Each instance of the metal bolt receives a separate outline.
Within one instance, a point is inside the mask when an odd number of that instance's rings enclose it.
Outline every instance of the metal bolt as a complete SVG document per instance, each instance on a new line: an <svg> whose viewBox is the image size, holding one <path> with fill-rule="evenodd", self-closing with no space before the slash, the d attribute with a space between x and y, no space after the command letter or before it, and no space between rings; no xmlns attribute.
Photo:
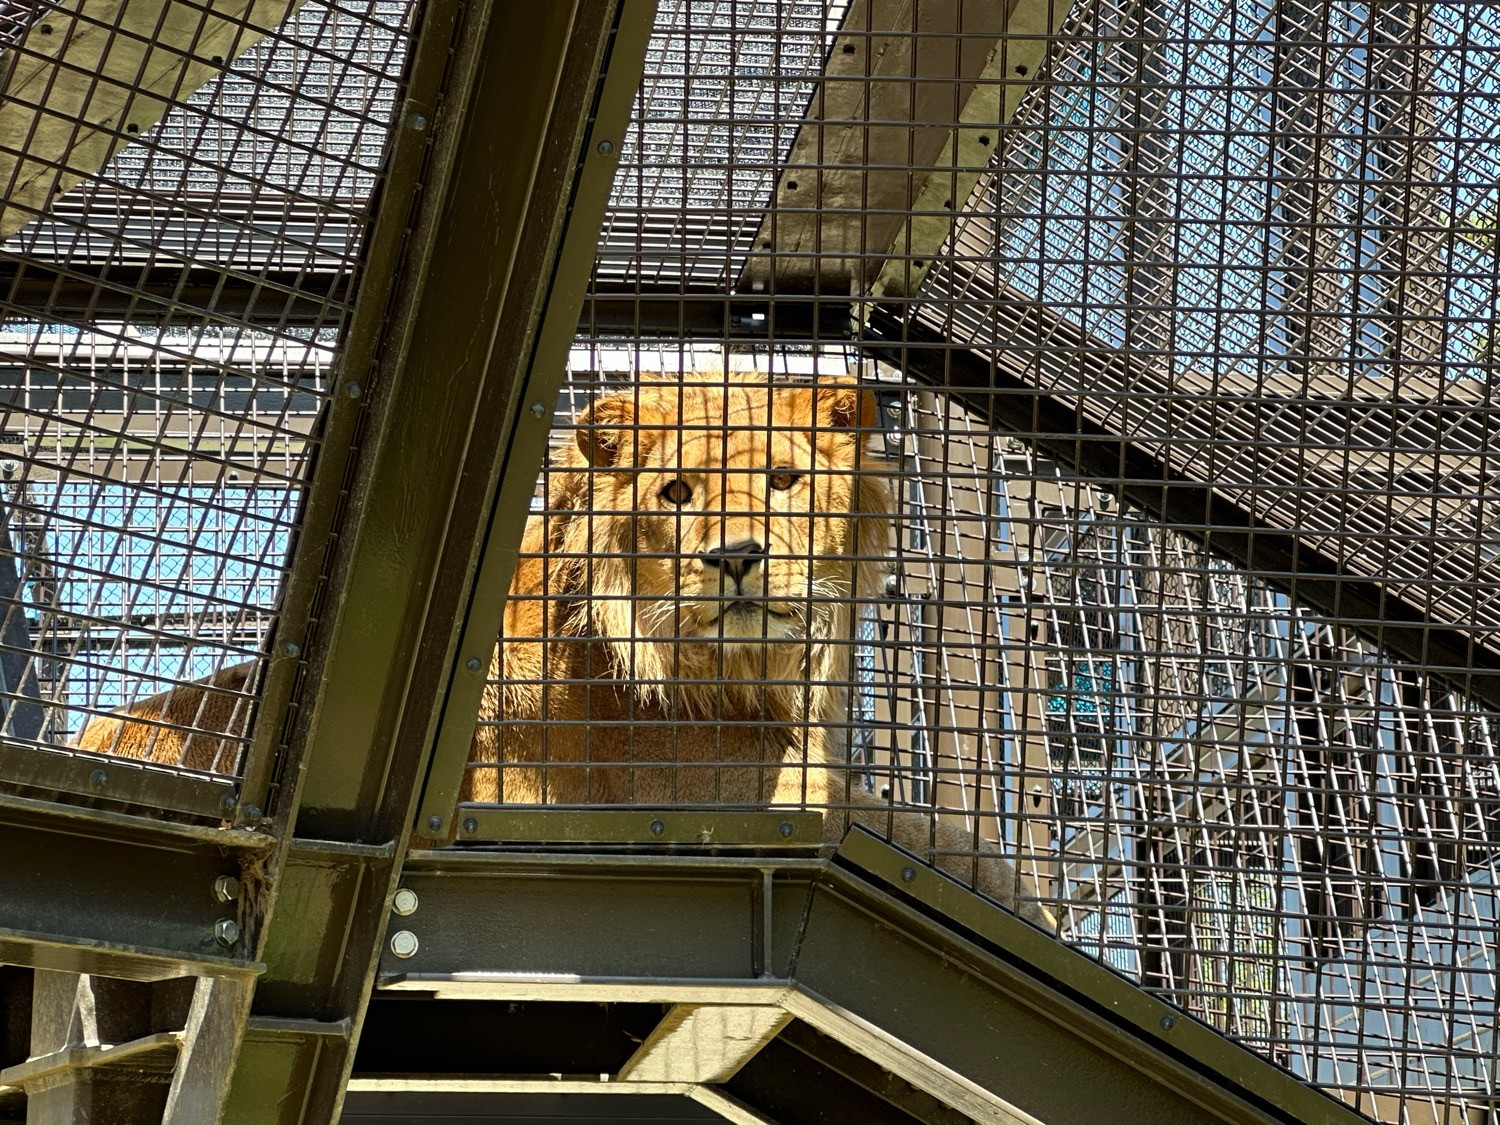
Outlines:
<svg viewBox="0 0 1500 1125"><path fill-rule="evenodd" d="M791 822L782 822L779 826L780 835L785 838L793 835L794 828Z"/></svg>
<svg viewBox="0 0 1500 1125"><path fill-rule="evenodd" d="M481 659L477 657L471 657L466 663L467 669L472 672L477 672L481 670L483 665Z"/></svg>
<svg viewBox="0 0 1500 1125"><path fill-rule="evenodd" d="M351 399L357 399L361 397L362 389L356 382L350 381L344 384L344 392L346 396Z"/></svg>
<svg viewBox="0 0 1500 1125"><path fill-rule="evenodd" d="M232 919L225 918L217 921L214 928L214 935L219 944L228 947L235 945L239 941L241 934L241 929L238 923Z"/></svg>
<svg viewBox="0 0 1500 1125"><path fill-rule="evenodd" d="M107 786L109 781L108 774L103 769L99 769L92 772L90 780L93 786L97 788L102 788Z"/></svg>
<svg viewBox="0 0 1500 1125"><path fill-rule="evenodd" d="M530 410L533 416L539 419L544 417L546 413L546 409L543 403L539 402L532 403Z"/></svg>
<svg viewBox="0 0 1500 1125"><path fill-rule="evenodd" d="M300 653L300 646L294 642L290 641L286 641L281 645L281 649L284 655L291 657L297 657Z"/></svg>
<svg viewBox="0 0 1500 1125"><path fill-rule="evenodd" d="M1168 1015L1162 1017L1159 1025L1164 1030L1170 1030L1175 1024L1174 1016Z"/></svg>
<svg viewBox="0 0 1500 1125"><path fill-rule="evenodd" d="M13 459L0 460L0 472L7 478L14 476L19 470L20 466L19 462Z"/></svg>
<svg viewBox="0 0 1500 1125"><path fill-rule="evenodd" d="M597 146L597 151L602 155L608 156L614 152L614 146L612 141L606 139L599 142Z"/></svg>
<svg viewBox="0 0 1500 1125"><path fill-rule="evenodd" d="M419 942L417 936L409 931L403 930L397 932L391 937L390 946L392 952L397 958L407 959L413 957L419 949Z"/></svg>
<svg viewBox="0 0 1500 1125"><path fill-rule="evenodd" d="M407 122L408 126L415 131L422 132L427 128L428 122L425 116L418 114L413 114L408 117Z"/></svg>
<svg viewBox="0 0 1500 1125"><path fill-rule="evenodd" d="M224 795L220 801L221 809L227 813L232 813L238 805L238 795L231 793Z"/></svg>
<svg viewBox="0 0 1500 1125"><path fill-rule="evenodd" d="M258 820L262 815L262 811L260 807L252 804L245 806L243 811L246 819L251 820Z"/></svg>
<svg viewBox="0 0 1500 1125"><path fill-rule="evenodd" d="M241 890L241 883L235 876L223 875L215 878L213 885L213 895L219 903L227 903L235 901L239 898Z"/></svg>
<svg viewBox="0 0 1500 1125"><path fill-rule="evenodd" d="M393 898L392 909L399 916L409 916L417 910L419 903L419 898L415 892L407 888L397 890Z"/></svg>
<svg viewBox="0 0 1500 1125"><path fill-rule="evenodd" d="M464 832L471 835L477 832L478 825L476 819L472 818L464 819L463 826Z"/></svg>
<svg viewBox="0 0 1500 1125"><path fill-rule="evenodd" d="M443 820L441 816L437 815L431 815L428 820L428 826L431 831L436 832L441 831L443 824Z"/></svg>
<svg viewBox="0 0 1500 1125"><path fill-rule="evenodd" d="M655 819L650 822L649 829L652 834L658 836L662 835L665 830L665 823L660 819Z"/></svg>
<svg viewBox="0 0 1500 1125"><path fill-rule="evenodd" d="M911 867L904 867L900 873L901 881L908 883L912 882L916 876L916 871Z"/></svg>

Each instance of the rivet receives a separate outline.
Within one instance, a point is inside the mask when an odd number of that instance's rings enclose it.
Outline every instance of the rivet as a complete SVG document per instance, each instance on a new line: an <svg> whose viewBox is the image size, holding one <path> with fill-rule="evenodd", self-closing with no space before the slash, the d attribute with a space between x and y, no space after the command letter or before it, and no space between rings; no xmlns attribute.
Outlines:
<svg viewBox="0 0 1500 1125"><path fill-rule="evenodd" d="M467 669L472 672L479 672L482 668L482 661L477 657L471 657L466 663Z"/></svg>
<svg viewBox="0 0 1500 1125"><path fill-rule="evenodd" d="M650 822L649 829L652 834L658 836L662 835L665 830L665 823L660 819L655 819Z"/></svg>
<svg viewBox="0 0 1500 1125"><path fill-rule="evenodd" d="M428 123L426 117L419 114L411 114L407 120L407 124L412 130L421 132L426 130Z"/></svg>
<svg viewBox="0 0 1500 1125"><path fill-rule="evenodd" d="M428 826L431 831L436 832L441 831L443 824L443 820L441 816L437 815L431 815L428 820Z"/></svg>
<svg viewBox="0 0 1500 1125"><path fill-rule="evenodd" d="M1168 1015L1162 1017L1160 1021L1160 1027L1164 1030L1170 1030L1175 1024L1174 1016Z"/></svg>
<svg viewBox="0 0 1500 1125"><path fill-rule="evenodd" d="M300 655L300 646L294 642L290 641L286 641L281 646L281 650L285 656L294 657Z"/></svg>
<svg viewBox="0 0 1500 1125"><path fill-rule="evenodd" d="M215 878L213 885L213 895L219 903L227 903L235 901L239 898L241 887L240 881L236 877L228 875L222 875Z"/></svg>
<svg viewBox="0 0 1500 1125"><path fill-rule="evenodd" d="M349 381L344 384L344 390L345 396L351 399L357 399L361 397L362 389L356 382Z"/></svg>
<svg viewBox="0 0 1500 1125"><path fill-rule="evenodd" d="M546 409L543 403L536 402L531 405L530 409L533 416L539 419L544 417L546 413Z"/></svg>
<svg viewBox="0 0 1500 1125"><path fill-rule="evenodd" d="M396 957L404 959L410 958L418 952L419 942L417 936L409 931L403 930L397 932L391 937L390 944L391 951Z"/></svg>
<svg viewBox="0 0 1500 1125"><path fill-rule="evenodd" d="M612 141L606 139L599 142L597 146L597 151L602 155L608 156L614 152L614 146Z"/></svg>
<svg viewBox="0 0 1500 1125"><path fill-rule="evenodd" d="M100 769L94 771L91 775L90 781L95 787L102 788L108 785L109 779L105 770Z"/></svg>
<svg viewBox="0 0 1500 1125"><path fill-rule="evenodd" d="M793 836L794 828L791 822L782 822L779 826L780 834L783 838Z"/></svg>
<svg viewBox="0 0 1500 1125"><path fill-rule="evenodd" d="M911 867L904 867L900 873L901 881L908 883L912 882L916 876L915 870Z"/></svg>
<svg viewBox="0 0 1500 1125"><path fill-rule="evenodd" d="M408 916L416 912L419 904L419 899L415 891L406 888L400 888L393 897L392 909L397 915Z"/></svg>
<svg viewBox="0 0 1500 1125"><path fill-rule="evenodd" d="M228 947L235 945L239 940L241 933L240 925L234 920L226 918L216 921L214 929L214 935L219 944Z"/></svg>
<svg viewBox="0 0 1500 1125"><path fill-rule="evenodd" d="M471 835L477 832L478 824L474 818L467 818L463 823L464 832Z"/></svg>

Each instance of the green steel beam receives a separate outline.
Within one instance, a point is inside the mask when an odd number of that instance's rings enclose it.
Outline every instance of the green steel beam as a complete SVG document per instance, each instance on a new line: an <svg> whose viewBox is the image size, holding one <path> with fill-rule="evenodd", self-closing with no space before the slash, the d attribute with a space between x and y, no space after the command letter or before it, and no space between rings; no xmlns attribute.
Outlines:
<svg viewBox="0 0 1500 1125"><path fill-rule="evenodd" d="M280 841L254 891L251 938L266 967L242 1041L224 1120L239 1122L328 1122L338 1113L437 721L434 703L447 697L456 637L471 599L489 499L502 475L534 481L546 433L528 404L555 400L566 354L551 347L558 323L575 325L618 146L638 80L655 4L632 0L580 0L539 6L522 0L430 0L417 36L406 93L393 125L394 147L322 453L300 536L239 814L243 824L267 824ZM493 533L519 541L521 524Z"/></svg>
<svg viewBox="0 0 1500 1125"><path fill-rule="evenodd" d="M186 975L253 977L264 967L249 958L239 935L245 904L218 891L250 880L272 844L268 838L249 832L212 829L10 796L0 798L0 964L99 974L139 981L163 980Z"/></svg>
<svg viewBox="0 0 1500 1125"><path fill-rule="evenodd" d="M542 851L446 850L412 855L405 868L401 938L381 957L381 995L425 997L425 1019L409 1021L413 1037L429 1035L436 1003L551 1003L580 1009L599 1004L716 1005L779 1005L798 1019L787 1043L880 1100L884 1113L940 1122L955 1112L976 1120L1013 1123L1208 1122L1355 1125L1360 1115L874 837L857 829L830 860L779 856ZM775 1118L769 1092L804 1066L777 1046L722 1088L751 1110ZM385 1020L381 1058L400 1059L402 1020ZM842 1045L820 1053L806 1027ZM429 1064L421 1081L442 1088ZM578 813L582 837L592 813Z"/></svg>

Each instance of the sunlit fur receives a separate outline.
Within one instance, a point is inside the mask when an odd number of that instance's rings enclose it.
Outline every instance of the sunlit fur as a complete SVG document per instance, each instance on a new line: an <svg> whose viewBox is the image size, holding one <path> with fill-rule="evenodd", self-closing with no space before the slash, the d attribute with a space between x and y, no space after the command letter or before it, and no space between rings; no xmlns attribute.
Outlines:
<svg viewBox="0 0 1500 1125"><path fill-rule="evenodd" d="M600 396L579 418L576 434L549 471L546 508L528 521L472 748L462 800L519 803L825 807L825 839L837 843L854 820L867 825L1011 906L1023 888L1015 868L989 850L973 856L975 836L924 811L893 807L853 782L846 768L855 627L850 615L881 592L892 532L890 471L867 448L876 419L875 396L846 380L770 385L763 376L715 376L702 382L649 379L630 391ZM98 751L118 747L157 761L179 761L185 748L179 732L107 715L90 723L77 745ZM148 720L194 710L200 730L239 731L217 694L189 685L131 706L128 717ZM765 545L766 557L736 584L702 559L710 551L746 539ZM675 480L691 488L691 500L678 504L662 494ZM1031 902L1021 912L1047 926L1051 916Z"/></svg>

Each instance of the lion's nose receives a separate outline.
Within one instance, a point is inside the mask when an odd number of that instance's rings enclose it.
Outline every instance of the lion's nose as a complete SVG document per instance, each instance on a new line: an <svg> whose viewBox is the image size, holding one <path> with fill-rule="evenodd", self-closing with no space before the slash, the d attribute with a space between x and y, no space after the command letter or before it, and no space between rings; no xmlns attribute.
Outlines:
<svg viewBox="0 0 1500 1125"><path fill-rule="evenodd" d="M716 568L739 584L757 566L767 559L767 547L752 539L744 539L700 554L699 558L707 566Z"/></svg>

